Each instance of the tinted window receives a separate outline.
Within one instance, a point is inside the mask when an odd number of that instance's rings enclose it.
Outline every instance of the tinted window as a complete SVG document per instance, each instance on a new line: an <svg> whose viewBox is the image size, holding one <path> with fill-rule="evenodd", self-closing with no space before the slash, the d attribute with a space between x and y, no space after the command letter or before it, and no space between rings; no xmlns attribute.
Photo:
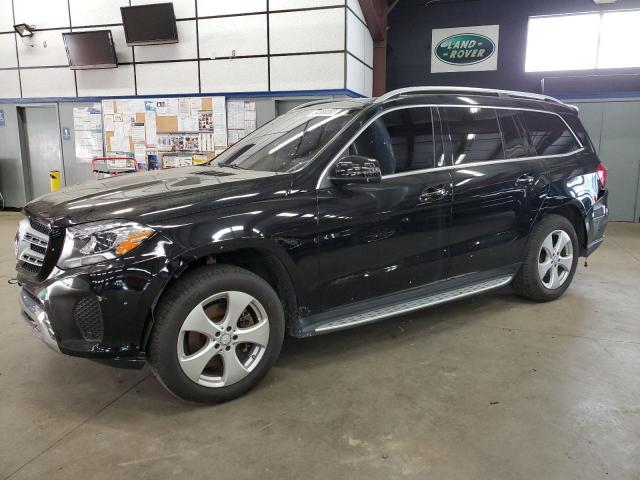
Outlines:
<svg viewBox="0 0 640 480"><path fill-rule="evenodd" d="M383 175L387 175L435 167L435 154L434 127L431 108L408 108L390 112L378 118L353 142L348 151L349 155L361 155L378 160Z"/></svg>
<svg viewBox="0 0 640 480"><path fill-rule="evenodd" d="M453 161L455 165L494 160L505 159L504 155L501 132L495 110L491 109L474 107L456 108L444 108L444 119L448 122L450 136Z"/></svg>
<svg viewBox="0 0 640 480"><path fill-rule="evenodd" d="M570 115L563 115L563 117L577 136L587 152L591 153L595 152L595 149L588 134L579 119L578 116L569 114Z"/></svg>
<svg viewBox="0 0 640 480"><path fill-rule="evenodd" d="M536 151L539 156L566 154L578 150L580 147L565 123L558 115L536 112L525 111L522 113L533 145Z"/></svg>
<svg viewBox="0 0 640 480"><path fill-rule="evenodd" d="M280 172L291 172L301 169L311 161L315 156L356 115L357 111L340 108L319 108L310 107L291 111L271 121L228 149L212 161L216 165L225 166L248 170Z"/></svg>
<svg viewBox="0 0 640 480"><path fill-rule="evenodd" d="M530 143L527 132L523 125L519 110L496 110L499 120L503 138L505 157L511 159L534 156L536 155Z"/></svg>

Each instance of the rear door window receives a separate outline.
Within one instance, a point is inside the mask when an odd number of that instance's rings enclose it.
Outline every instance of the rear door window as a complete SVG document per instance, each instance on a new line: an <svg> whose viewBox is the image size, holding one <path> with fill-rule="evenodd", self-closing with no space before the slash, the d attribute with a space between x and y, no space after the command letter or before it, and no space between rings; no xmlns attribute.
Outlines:
<svg viewBox="0 0 640 480"><path fill-rule="evenodd" d="M453 164L458 165L479 162L499 160L505 159L501 132L496 111L490 108L468 107L457 108L451 107L447 107L440 109L443 113L443 119L449 127L450 145Z"/></svg>
<svg viewBox="0 0 640 480"><path fill-rule="evenodd" d="M505 156L508 159L512 159L535 156L536 152L532 145L522 119L520 112L516 110L503 110L499 109L497 112L503 137Z"/></svg>
<svg viewBox="0 0 640 480"><path fill-rule="evenodd" d="M545 156L569 154L578 150L581 148L578 142L565 122L558 116L554 114L541 112L523 111L522 115L525 120L525 123L534 148L538 156Z"/></svg>

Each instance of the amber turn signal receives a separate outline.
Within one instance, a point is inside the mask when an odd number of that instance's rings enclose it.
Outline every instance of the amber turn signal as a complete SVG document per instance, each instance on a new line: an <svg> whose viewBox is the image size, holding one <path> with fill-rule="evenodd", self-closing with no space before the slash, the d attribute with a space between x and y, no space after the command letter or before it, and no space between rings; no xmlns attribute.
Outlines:
<svg viewBox="0 0 640 480"><path fill-rule="evenodd" d="M145 240L150 237L154 234L154 230L144 230L144 231L133 233L123 238L115 249L115 253L118 255L122 255L127 253L131 251L137 247Z"/></svg>

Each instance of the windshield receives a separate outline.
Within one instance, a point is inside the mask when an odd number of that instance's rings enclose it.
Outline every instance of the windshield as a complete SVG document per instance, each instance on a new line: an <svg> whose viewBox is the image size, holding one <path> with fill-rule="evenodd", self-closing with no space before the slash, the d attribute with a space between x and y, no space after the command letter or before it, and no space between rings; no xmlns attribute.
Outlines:
<svg viewBox="0 0 640 480"><path fill-rule="evenodd" d="M306 166L325 145L352 119L358 110L346 108L329 108L310 107L291 111L273 120L240 141L215 158L211 165L249 170L288 173L296 171Z"/></svg>

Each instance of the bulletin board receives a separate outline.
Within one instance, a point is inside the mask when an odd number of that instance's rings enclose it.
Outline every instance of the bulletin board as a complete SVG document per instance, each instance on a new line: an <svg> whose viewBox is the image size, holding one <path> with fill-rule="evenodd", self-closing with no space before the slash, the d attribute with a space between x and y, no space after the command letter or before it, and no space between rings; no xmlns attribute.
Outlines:
<svg viewBox="0 0 640 480"><path fill-rule="evenodd" d="M134 158L139 170L169 168L207 163L231 145L256 129L255 101L247 100L228 100L220 95L211 97L193 97L171 98L104 100L102 104L104 141L106 156L125 156Z"/></svg>

